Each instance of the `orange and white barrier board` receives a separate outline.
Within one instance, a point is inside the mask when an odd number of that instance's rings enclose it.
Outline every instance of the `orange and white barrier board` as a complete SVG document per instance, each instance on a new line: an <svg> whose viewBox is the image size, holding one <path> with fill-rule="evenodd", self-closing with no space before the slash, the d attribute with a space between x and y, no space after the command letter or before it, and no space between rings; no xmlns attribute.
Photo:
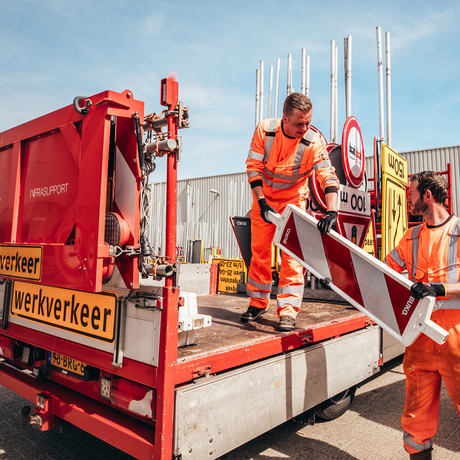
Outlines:
<svg viewBox="0 0 460 460"><path fill-rule="evenodd" d="M294 205L288 205L281 216L271 213L270 217L277 227L274 239L275 244L283 251L293 257L315 276L321 279L326 279L333 290L406 346L410 345L422 332L441 345L446 340L448 333L430 319L435 300L432 296L417 300L411 295L410 288L413 283L333 230L326 236L317 231L317 220Z"/></svg>

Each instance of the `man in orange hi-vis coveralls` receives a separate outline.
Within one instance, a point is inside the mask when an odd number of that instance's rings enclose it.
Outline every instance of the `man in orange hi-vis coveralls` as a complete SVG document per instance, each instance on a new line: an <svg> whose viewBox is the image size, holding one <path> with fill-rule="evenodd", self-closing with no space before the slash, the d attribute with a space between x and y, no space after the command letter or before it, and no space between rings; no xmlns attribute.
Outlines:
<svg viewBox="0 0 460 460"><path fill-rule="evenodd" d="M312 104L308 97L300 93L291 93L284 102L282 119L265 119L257 125L246 162L248 179L254 198L251 213L251 245L252 255L247 284L247 293L250 298L248 310L240 316L242 321L252 321L268 310L272 283L271 262L271 250L275 227L269 220L269 211L283 212L284 208L291 203L305 209L305 203L308 193L307 180L315 168L319 183L326 195L327 213L317 224L320 231L327 233L337 221L337 195L339 183L326 151L324 138L318 130L310 125L312 117ZM300 308L304 287L303 267L288 255L282 254L277 297L277 311L279 318L278 331L290 331L295 329L295 318Z"/></svg>
<svg viewBox="0 0 460 460"><path fill-rule="evenodd" d="M409 190L409 207L411 214L425 217L423 223L408 230L402 238L398 246L387 255L386 261L389 266L400 272L407 270L410 279L414 281L411 291L414 297L419 298L429 295L437 297L437 301L431 319L450 333L444 345L439 345L422 333L412 345L407 347L404 358L404 371L406 375L406 399L401 423L404 431L404 446L411 459L431 459L432 439L437 430L438 425L441 379L444 383L460 416L460 241L460 219L453 215L449 215L444 204L447 198L447 185L443 177L435 172L428 171L412 175Z"/></svg>

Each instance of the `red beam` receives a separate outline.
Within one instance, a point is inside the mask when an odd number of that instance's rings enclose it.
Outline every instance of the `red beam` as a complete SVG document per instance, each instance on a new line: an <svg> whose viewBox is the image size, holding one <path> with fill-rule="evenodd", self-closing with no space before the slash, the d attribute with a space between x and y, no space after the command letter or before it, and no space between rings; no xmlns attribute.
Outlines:
<svg viewBox="0 0 460 460"><path fill-rule="evenodd" d="M46 392L53 401L51 414L72 424L123 451L139 459L153 458L154 444L153 446L154 429L131 417L125 415L93 400L82 396L72 391L48 381L40 381L4 363L0 363L0 384L35 404L39 393Z"/></svg>

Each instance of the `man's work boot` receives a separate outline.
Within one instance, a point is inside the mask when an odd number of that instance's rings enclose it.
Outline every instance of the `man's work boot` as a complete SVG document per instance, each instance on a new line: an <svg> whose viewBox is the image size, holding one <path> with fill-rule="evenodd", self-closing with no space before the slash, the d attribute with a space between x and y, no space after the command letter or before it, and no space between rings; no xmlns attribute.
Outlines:
<svg viewBox="0 0 460 460"><path fill-rule="evenodd" d="M285 332L295 330L295 320L293 317L286 315L281 315L277 329L279 331Z"/></svg>
<svg viewBox="0 0 460 460"><path fill-rule="evenodd" d="M410 460L431 460L432 458L432 448L431 448L420 452L412 454L410 454Z"/></svg>
<svg viewBox="0 0 460 460"><path fill-rule="evenodd" d="M241 315L240 320L243 322L248 322L253 321L257 319L266 312L268 311L269 307L262 309L253 306L249 306L247 311Z"/></svg>

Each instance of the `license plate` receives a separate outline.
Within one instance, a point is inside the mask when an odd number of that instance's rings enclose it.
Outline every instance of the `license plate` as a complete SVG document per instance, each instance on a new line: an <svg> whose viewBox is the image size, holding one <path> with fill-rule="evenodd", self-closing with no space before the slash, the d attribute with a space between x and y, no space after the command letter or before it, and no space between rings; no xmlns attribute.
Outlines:
<svg viewBox="0 0 460 460"><path fill-rule="evenodd" d="M82 378L85 377L85 373L87 366L86 364L80 361L55 352L50 352L50 363L52 367L58 368L61 372L73 374Z"/></svg>

